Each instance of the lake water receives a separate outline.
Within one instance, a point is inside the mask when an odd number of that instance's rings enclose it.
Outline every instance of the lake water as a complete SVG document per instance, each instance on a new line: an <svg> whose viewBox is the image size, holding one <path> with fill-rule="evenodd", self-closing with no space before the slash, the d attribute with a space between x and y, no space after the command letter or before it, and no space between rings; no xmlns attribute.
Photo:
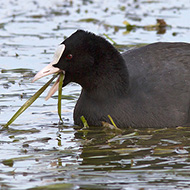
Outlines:
<svg viewBox="0 0 190 190"><path fill-rule="evenodd" d="M64 124L60 124L57 112L57 95L45 102L46 92L30 107L7 129L0 128L0 189L4 190L11 189L17 190L28 189L41 189L64 189L112 189L147 190L190 189L190 128L179 127L170 129L127 129L118 134L100 127L93 127L87 130L83 130L73 125L73 110L81 89L77 84L72 83L63 88L62 113ZM46 77L34 83L31 82L33 75L51 61L54 51L59 43L78 29L88 30L102 36L107 35L118 43L117 48L121 51L158 41L183 42L190 42L190 0L170 0L166 1L160 0L70 0L52 0L48 1L42 0L9 0L0 2L0 125L5 124L27 99L33 95L51 77ZM162 19L169 25L160 31L160 27L154 27L157 19ZM124 23L125 20L133 27L129 30Z"/></svg>

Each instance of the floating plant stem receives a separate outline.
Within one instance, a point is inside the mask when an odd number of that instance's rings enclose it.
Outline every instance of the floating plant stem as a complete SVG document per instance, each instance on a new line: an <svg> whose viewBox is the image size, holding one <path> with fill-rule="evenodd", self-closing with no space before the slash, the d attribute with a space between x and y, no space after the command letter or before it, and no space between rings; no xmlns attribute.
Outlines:
<svg viewBox="0 0 190 190"><path fill-rule="evenodd" d="M115 128L118 128L110 115L108 115L108 117L110 120L112 124Z"/></svg>
<svg viewBox="0 0 190 190"><path fill-rule="evenodd" d="M61 104L62 92L63 78L64 75L62 71L59 76L59 81L58 96L58 113L60 121L63 122L62 118L61 117Z"/></svg>
<svg viewBox="0 0 190 190"><path fill-rule="evenodd" d="M113 39L106 34L104 33L103 35L108 39L115 45L117 44Z"/></svg>
<svg viewBox="0 0 190 190"><path fill-rule="evenodd" d="M90 127L89 126L87 122L87 121L84 116L81 116L80 118L83 124L84 128L82 129L86 129Z"/></svg>
<svg viewBox="0 0 190 190"><path fill-rule="evenodd" d="M55 75L42 87L28 100L24 103L22 107L20 107L20 108L12 117L4 126L5 127L7 127L15 121L13 120L17 120L15 119L20 115L34 102L45 90L57 76L58 75Z"/></svg>

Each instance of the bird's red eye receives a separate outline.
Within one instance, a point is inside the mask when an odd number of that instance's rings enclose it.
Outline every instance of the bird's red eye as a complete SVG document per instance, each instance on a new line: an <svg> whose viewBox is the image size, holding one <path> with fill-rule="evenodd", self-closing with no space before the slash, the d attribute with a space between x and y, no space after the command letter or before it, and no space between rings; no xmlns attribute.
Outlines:
<svg viewBox="0 0 190 190"><path fill-rule="evenodd" d="M73 56L71 55L73 54L68 54L66 57L66 59L71 60Z"/></svg>

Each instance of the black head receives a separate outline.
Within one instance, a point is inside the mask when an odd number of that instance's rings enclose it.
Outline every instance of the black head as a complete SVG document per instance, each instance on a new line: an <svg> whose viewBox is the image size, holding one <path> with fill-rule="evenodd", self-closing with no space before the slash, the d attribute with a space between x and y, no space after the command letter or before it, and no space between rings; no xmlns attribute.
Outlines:
<svg viewBox="0 0 190 190"><path fill-rule="evenodd" d="M87 89L94 88L101 83L102 79L106 77L111 77L113 76L108 76L110 71L119 69L123 62L123 59L119 52L107 41L103 38L92 33L87 32L82 30L78 30L68 38L61 43L65 45L65 49L60 59L57 64L53 65L53 66L65 71L65 77L64 81L63 86L67 85L70 82L75 82L81 85L82 87ZM121 65L117 64L121 61Z"/></svg>
<svg viewBox="0 0 190 190"><path fill-rule="evenodd" d="M125 83L125 87L128 88L128 74L126 66L124 60L119 52L107 41L103 38L92 33L87 32L82 30L78 30L64 41L60 45L55 53L53 61L36 75L35 80L44 76L57 72L64 71L65 77L63 82L63 86L65 86L71 82L75 82L81 85L83 89L89 92L93 90L98 92L108 91L109 94L112 91L118 91L119 87L122 91L126 89L121 84Z"/></svg>

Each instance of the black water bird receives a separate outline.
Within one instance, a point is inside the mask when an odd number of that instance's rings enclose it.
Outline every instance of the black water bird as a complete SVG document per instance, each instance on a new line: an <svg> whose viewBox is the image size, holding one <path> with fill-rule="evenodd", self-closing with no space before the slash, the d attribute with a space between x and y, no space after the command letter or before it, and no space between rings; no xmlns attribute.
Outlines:
<svg viewBox="0 0 190 190"><path fill-rule="evenodd" d="M146 46L120 53L107 41L103 38L94 34L82 30L78 30L68 38L62 42L55 53L53 61L36 75L34 81L46 75L62 71L66 74L63 83L63 87L71 82L75 82L81 85L82 89L81 93L74 110L74 122L78 125L82 125L80 117L84 116L90 125L97 126L101 125L102 120L109 122L108 114L112 117L117 126L125 128L129 126L134 127L171 127L188 125L190 122L190 44L186 43L154 43ZM54 85L52 90L54 93L58 86ZM51 91L49 96L53 94Z"/></svg>

